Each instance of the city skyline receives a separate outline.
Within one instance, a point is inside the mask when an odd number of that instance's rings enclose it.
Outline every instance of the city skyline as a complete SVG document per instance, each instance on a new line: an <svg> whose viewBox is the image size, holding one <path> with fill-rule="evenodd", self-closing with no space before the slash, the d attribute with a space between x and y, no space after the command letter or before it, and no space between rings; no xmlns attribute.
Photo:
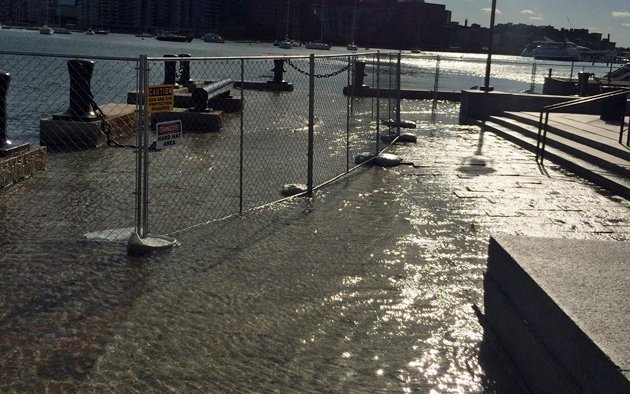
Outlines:
<svg viewBox="0 0 630 394"><path fill-rule="evenodd" d="M496 24L519 23L541 26L553 26L557 28L576 29L586 29L606 35L610 34L612 41L623 47L630 47L630 2L626 0L601 0L596 3L589 0L529 0L525 1L505 0L497 0ZM452 13L452 20L463 24L467 20L469 24L476 23L487 28L490 18L491 0L440 0L438 1L426 1L445 5Z"/></svg>

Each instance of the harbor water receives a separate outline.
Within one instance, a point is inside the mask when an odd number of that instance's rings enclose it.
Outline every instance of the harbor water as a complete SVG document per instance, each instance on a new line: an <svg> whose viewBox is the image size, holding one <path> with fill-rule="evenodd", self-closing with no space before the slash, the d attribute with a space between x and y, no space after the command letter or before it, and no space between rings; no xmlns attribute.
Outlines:
<svg viewBox="0 0 630 394"><path fill-rule="evenodd" d="M483 311L483 278L490 233L629 241L627 221L630 204L550 164L541 172L531 154L479 128L459 125L457 102L402 101L402 118L417 123L418 143L391 148L405 160L400 168L364 168L318 191L313 199L296 199L177 233L180 245L168 253L139 258L126 257L122 244L31 237L0 244L0 392L73 392L98 393L195 392L203 393L258 392L340 392L363 393L388 392L522 392L524 387L490 334L484 330L476 309ZM288 53L265 43L168 43L122 35L92 36L83 35L43 36L32 32L0 31L0 50L134 57L141 54L189 53L196 56L233 56L283 54ZM437 55L445 91L482 84L485 57L460 54L422 54L403 59L404 85L414 86L427 77L432 88ZM529 59L498 57L503 65L495 67L494 85L513 92L529 87L532 65ZM3 235L14 231L7 226L30 226L11 218L11 206L1 205ZM1 199L17 199L28 187L28 179L22 187L0 191ZM43 216L62 206L42 206ZM75 198L81 202L86 192L78 189ZM290 53L307 53L299 48Z"/></svg>

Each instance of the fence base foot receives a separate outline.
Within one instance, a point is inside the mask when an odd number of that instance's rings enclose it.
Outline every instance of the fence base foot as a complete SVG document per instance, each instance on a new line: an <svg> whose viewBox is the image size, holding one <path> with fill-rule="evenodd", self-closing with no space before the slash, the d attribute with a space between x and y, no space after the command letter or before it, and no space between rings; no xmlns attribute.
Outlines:
<svg viewBox="0 0 630 394"><path fill-rule="evenodd" d="M146 255L155 252L169 250L179 244L174 238L163 236L148 236L142 239L135 231L130 237L127 244L127 254L135 256Z"/></svg>
<svg viewBox="0 0 630 394"><path fill-rule="evenodd" d="M281 191L281 195L287 197L293 196L298 194L305 193L307 190L307 186L303 184L287 184L285 185L284 185Z"/></svg>
<svg viewBox="0 0 630 394"><path fill-rule="evenodd" d="M361 152L355 156L354 162L357 166L364 163L375 158L375 157L374 153L370 152Z"/></svg>
<svg viewBox="0 0 630 394"><path fill-rule="evenodd" d="M417 137L415 134L411 133L401 133L397 141L403 143L416 143L417 141Z"/></svg>
<svg viewBox="0 0 630 394"><path fill-rule="evenodd" d="M391 128L396 128L396 127L413 129L417 128L417 125L413 122L409 121L401 120L399 124L396 120L384 120L383 119L382 124L387 126Z"/></svg>
<svg viewBox="0 0 630 394"><path fill-rule="evenodd" d="M384 153L377 156L374 161L374 164L383 167L392 167L400 165L402 162L402 158L396 155L387 153Z"/></svg>

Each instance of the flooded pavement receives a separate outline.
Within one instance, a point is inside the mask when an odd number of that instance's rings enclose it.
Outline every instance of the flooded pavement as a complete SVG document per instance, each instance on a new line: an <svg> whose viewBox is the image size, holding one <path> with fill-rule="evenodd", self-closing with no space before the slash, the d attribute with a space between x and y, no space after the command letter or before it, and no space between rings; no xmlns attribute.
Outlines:
<svg viewBox="0 0 630 394"><path fill-rule="evenodd" d="M483 308L482 282L490 233L626 241L630 240L630 204L550 164L543 169L536 165L533 155L491 134L456 124L458 105L441 103L439 117L433 116L425 104L411 102L404 105L404 120L419 121L418 144L397 146L392 150L403 157L405 164L395 168L367 168L319 191L313 200L300 199L175 234L181 245L168 253L137 259L127 258L122 245L61 241L26 240L0 246L0 354L0 392L348 392L518 392L521 388L501 354L492 347L472 307Z"/></svg>

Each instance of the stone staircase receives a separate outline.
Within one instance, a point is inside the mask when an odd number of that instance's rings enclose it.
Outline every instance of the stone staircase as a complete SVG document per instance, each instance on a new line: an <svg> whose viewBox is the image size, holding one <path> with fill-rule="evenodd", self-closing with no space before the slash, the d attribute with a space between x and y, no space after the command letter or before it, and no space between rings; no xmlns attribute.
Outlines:
<svg viewBox="0 0 630 394"><path fill-rule="evenodd" d="M544 161L551 161L576 174L608 190L614 194L630 199L630 148L624 144L627 140L627 130L623 135L623 144L618 143L620 124L608 123L601 120L598 116L592 115L561 113L552 113L549 118L546 147ZM533 112L505 112L500 115L490 116L484 121L479 120L475 122L484 129L511 141L528 150L535 152L538 131L539 113Z"/></svg>

